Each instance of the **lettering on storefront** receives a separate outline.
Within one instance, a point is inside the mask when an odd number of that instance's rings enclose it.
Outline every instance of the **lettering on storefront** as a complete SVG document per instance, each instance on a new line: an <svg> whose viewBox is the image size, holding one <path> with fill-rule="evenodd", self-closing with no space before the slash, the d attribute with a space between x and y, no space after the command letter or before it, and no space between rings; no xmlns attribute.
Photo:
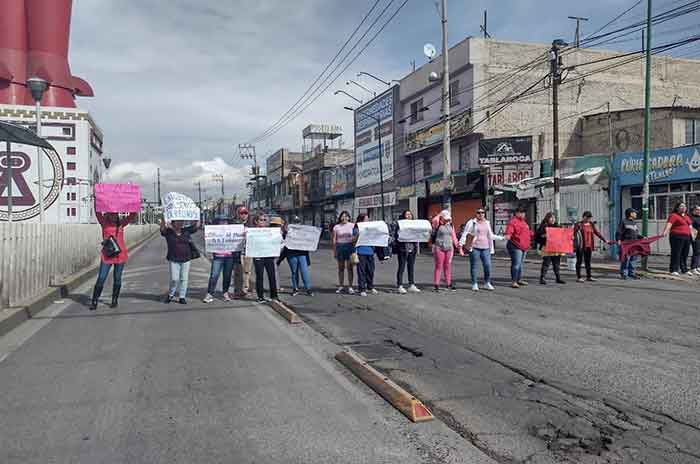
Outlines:
<svg viewBox="0 0 700 464"><path fill-rule="evenodd" d="M700 152L698 147L692 146L680 148L657 150L650 155L649 178L651 182L672 182L690 179L697 179L700 172ZM614 161L614 170L620 185L637 185L642 184L644 162L642 153L617 155Z"/></svg>
<svg viewBox="0 0 700 464"><path fill-rule="evenodd" d="M654 181L672 177L677 169L686 165L691 166L691 161L686 162L683 154L673 154L669 155L655 157L650 160L649 173L650 181ZM629 173L642 173L644 164L643 159L625 159L621 161L620 172L624 174ZM695 153L697 154L697 149Z"/></svg>

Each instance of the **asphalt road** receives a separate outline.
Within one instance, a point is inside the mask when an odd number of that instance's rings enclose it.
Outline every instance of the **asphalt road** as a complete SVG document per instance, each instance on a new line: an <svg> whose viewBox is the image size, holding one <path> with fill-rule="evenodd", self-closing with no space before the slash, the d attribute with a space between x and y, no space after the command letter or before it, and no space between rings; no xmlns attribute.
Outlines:
<svg viewBox="0 0 700 464"><path fill-rule="evenodd" d="M467 259L457 259L454 266L460 291L401 295L395 293L396 260L377 264L376 283L382 294L364 297L335 294L336 272L329 250L322 250L312 256L312 280L318 292L315 298L283 296L314 327L335 343L352 347L428 403L441 418L468 441L499 462L620 462L671 463L700 462L700 280L684 283L654 280L622 281L614 275L603 276L596 283L576 283L572 273L564 272L567 285L537 285L538 265L526 264L525 275L532 285L517 290L509 288L507 262L498 260L494 271L496 292L472 292L467 288ZM432 260L430 256L418 257L418 283L425 291L432 287ZM289 278L286 264L281 267L283 280Z"/></svg>
<svg viewBox="0 0 700 464"><path fill-rule="evenodd" d="M0 339L0 463L243 463L494 463L490 458L441 421L414 425L343 369L332 357L340 348L306 325L290 327L268 307L249 301L201 303L208 275L208 261L196 260L190 276L190 305L163 304L160 300L168 284L163 241L157 238L132 257L126 269L120 309L110 309L103 305L95 313L87 310L91 281L64 302L59 302Z"/></svg>

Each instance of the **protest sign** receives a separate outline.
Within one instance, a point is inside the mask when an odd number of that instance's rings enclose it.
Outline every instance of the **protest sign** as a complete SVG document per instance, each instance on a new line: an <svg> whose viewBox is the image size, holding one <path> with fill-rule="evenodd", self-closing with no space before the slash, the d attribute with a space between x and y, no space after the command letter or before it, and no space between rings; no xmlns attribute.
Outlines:
<svg viewBox="0 0 700 464"><path fill-rule="evenodd" d="M398 242L428 242L431 236L432 228L430 221L426 220L399 220L398 223L399 228L398 235Z"/></svg>
<svg viewBox="0 0 700 464"><path fill-rule="evenodd" d="M166 194L162 201L165 220L169 222L174 220L193 221L200 221L200 209L198 208L193 200L186 196L175 192L171 192Z"/></svg>
<svg viewBox="0 0 700 464"><path fill-rule="evenodd" d="M386 223L382 221L371 221L367 222L361 222L357 224L359 232L358 239L356 246L373 246L384 247L388 246L389 235L388 232L388 227Z"/></svg>
<svg viewBox="0 0 700 464"><path fill-rule="evenodd" d="M245 240L245 227L241 224L233 225L206 225L204 232L206 252L211 253L236 252L242 251Z"/></svg>
<svg viewBox="0 0 700 464"><path fill-rule="evenodd" d="M245 256L253 258L272 257L276 257L280 255L282 238L280 228L256 228L248 228L246 234Z"/></svg>
<svg viewBox="0 0 700 464"><path fill-rule="evenodd" d="M317 249L321 233L321 229L317 227L304 225L293 224L288 226L288 230L284 244L289 250L316 251Z"/></svg>
<svg viewBox="0 0 700 464"><path fill-rule="evenodd" d="M546 227L546 242L543 251L546 253L573 254L573 228Z"/></svg>
<svg viewBox="0 0 700 464"><path fill-rule="evenodd" d="M128 184L95 184L95 211L99 213L130 213L139 212L141 207L141 197L139 185L126 183Z"/></svg>

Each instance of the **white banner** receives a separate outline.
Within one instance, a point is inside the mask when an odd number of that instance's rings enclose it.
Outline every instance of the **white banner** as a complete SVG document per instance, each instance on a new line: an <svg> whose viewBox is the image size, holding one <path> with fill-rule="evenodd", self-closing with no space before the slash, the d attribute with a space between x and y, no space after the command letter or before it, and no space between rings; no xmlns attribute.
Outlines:
<svg viewBox="0 0 700 464"><path fill-rule="evenodd" d="M358 241L357 241L356 246L373 246L384 247L388 246L389 235L388 231L388 227L386 223L382 221L370 221L368 222L361 222L357 224L359 231Z"/></svg>
<svg viewBox="0 0 700 464"><path fill-rule="evenodd" d="M281 228L247 228L246 239L245 256L253 258L272 257L276 257L280 255L282 241Z"/></svg>
<svg viewBox="0 0 700 464"><path fill-rule="evenodd" d="M200 221L200 209L198 208L193 200L186 196L175 192L170 192L163 197L163 211L165 220L168 222L175 220L194 221Z"/></svg>
<svg viewBox="0 0 700 464"><path fill-rule="evenodd" d="M241 224L233 225L206 225L204 230L205 244L205 250L209 253L238 252L242 251L245 240L245 227Z"/></svg>
<svg viewBox="0 0 700 464"><path fill-rule="evenodd" d="M398 236L398 242L428 242L432 231L432 227L430 221L426 220L399 220L398 223L399 227Z"/></svg>
<svg viewBox="0 0 700 464"><path fill-rule="evenodd" d="M315 251L317 250L321 233L321 229L317 227L304 225L293 224L288 226L288 230L284 245L290 250Z"/></svg>

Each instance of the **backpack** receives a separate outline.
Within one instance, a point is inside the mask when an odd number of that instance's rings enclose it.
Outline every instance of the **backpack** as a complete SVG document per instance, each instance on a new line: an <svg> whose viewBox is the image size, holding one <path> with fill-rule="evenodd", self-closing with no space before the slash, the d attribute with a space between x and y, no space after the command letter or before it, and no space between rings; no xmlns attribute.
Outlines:
<svg viewBox="0 0 700 464"><path fill-rule="evenodd" d="M583 235L580 223L576 226L573 238L573 247L575 251L581 250L583 247Z"/></svg>

